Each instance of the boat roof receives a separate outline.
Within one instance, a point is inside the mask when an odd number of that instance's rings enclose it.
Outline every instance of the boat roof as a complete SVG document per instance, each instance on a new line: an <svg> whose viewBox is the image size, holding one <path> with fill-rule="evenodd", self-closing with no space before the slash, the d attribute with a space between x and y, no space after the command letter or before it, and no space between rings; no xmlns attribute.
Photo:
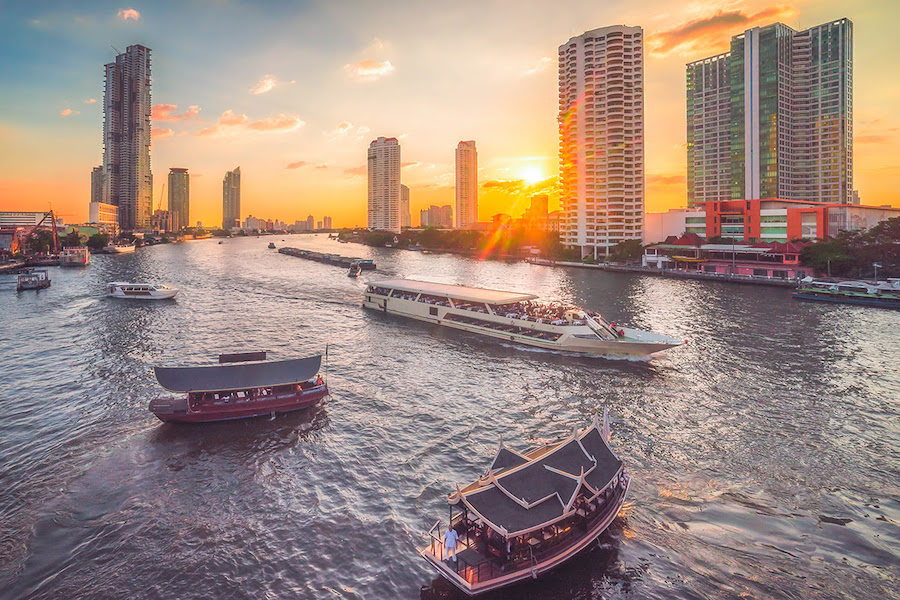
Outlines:
<svg viewBox="0 0 900 600"><path fill-rule="evenodd" d="M506 448L501 443L487 475L453 494L447 500L452 504L462 503L496 531L507 538L545 527L571 514L575 498L580 490L584 488L588 497L595 497L613 481L622 468L622 461L611 451L596 420L591 427L566 439L523 455Z"/></svg>
<svg viewBox="0 0 900 600"><path fill-rule="evenodd" d="M189 367L154 367L155 376L162 387L173 392L200 392L227 391L296 384L311 379L319 372L321 364L321 354L308 357L274 361L224 365Z"/></svg>
<svg viewBox="0 0 900 600"><path fill-rule="evenodd" d="M391 280L372 281L367 284L371 285L416 293L423 293L450 297L471 302L480 302L494 304L506 304L536 299L538 296L531 294L471 287L431 282L409 279L389 279Z"/></svg>

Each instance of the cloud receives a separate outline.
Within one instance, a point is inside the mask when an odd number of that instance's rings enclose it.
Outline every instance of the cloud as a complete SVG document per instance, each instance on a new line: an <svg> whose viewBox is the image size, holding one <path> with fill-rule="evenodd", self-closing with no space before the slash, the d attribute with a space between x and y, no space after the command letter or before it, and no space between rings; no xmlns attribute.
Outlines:
<svg viewBox="0 0 900 600"><path fill-rule="evenodd" d="M682 175L646 174L646 183L649 185L678 185L686 183L686 176Z"/></svg>
<svg viewBox="0 0 900 600"><path fill-rule="evenodd" d="M361 165L361 166L346 168L344 169L344 173L348 175L355 176L361 176L367 174L367 165Z"/></svg>
<svg viewBox="0 0 900 600"><path fill-rule="evenodd" d="M310 163L306 161L295 161L297 162L292 162L287 164L285 168L288 169L297 169L303 167L308 166Z"/></svg>
<svg viewBox="0 0 900 600"><path fill-rule="evenodd" d="M345 64L344 69L350 78L359 81L373 81L394 71L395 67L387 60L379 62L371 59L367 59L356 63Z"/></svg>
<svg viewBox="0 0 900 600"><path fill-rule="evenodd" d="M889 144L894 142L900 132L900 127L892 127L881 117L877 118L859 121L856 130L854 137L855 142L861 144Z"/></svg>
<svg viewBox="0 0 900 600"><path fill-rule="evenodd" d="M725 50L724 45L731 35L755 26L785 19L794 14L794 8L787 6L771 6L753 14L746 14L740 10L719 10L711 15L685 22L669 30L661 31L648 36L647 41L651 54L664 56L677 50L682 54L705 52L710 53Z"/></svg>
<svg viewBox="0 0 900 600"><path fill-rule="evenodd" d="M329 168L329 165L326 163L316 164L315 167L317 169L325 169Z"/></svg>
<svg viewBox="0 0 900 600"><path fill-rule="evenodd" d="M267 74L262 79L249 89L250 93L256 95L266 94L277 86L282 85L293 84L297 82L293 80L287 82L279 80L276 76Z"/></svg>
<svg viewBox="0 0 900 600"><path fill-rule="evenodd" d="M355 140L362 139L363 136L371 131L369 127L365 126L361 126L355 127L350 121L342 121L335 129L328 131L324 131L323 135L332 140L336 140L346 138L351 138Z"/></svg>
<svg viewBox="0 0 900 600"><path fill-rule="evenodd" d="M97 102L98 101L94 98L90 98L86 100L83 102L86 104L93 104Z"/></svg>
<svg viewBox="0 0 900 600"><path fill-rule="evenodd" d="M547 193L555 191L557 184L557 177L553 176L537 182L533 184L528 184L524 179L504 180L488 180L483 182L480 187L486 190L493 190L509 194L524 194Z"/></svg>
<svg viewBox="0 0 900 600"><path fill-rule="evenodd" d="M174 130L168 128L151 128L151 139L161 139L174 136Z"/></svg>
<svg viewBox="0 0 900 600"><path fill-rule="evenodd" d="M403 168L412 167L416 167L422 164L418 161L402 161L400 166Z"/></svg>
<svg viewBox="0 0 900 600"><path fill-rule="evenodd" d="M119 9L117 16L124 21L131 19L136 21L140 19L140 14L137 10L129 8L130 9Z"/></svg>
<svg viewBox="0 0 900 600"><path fill-rule="evenodd" d="M63 116L69 116L73 114L78 114L73 112L71 109L67 108L62 110L61 110L60 114Z"/></svg>
<svg viewBox="0 0 900 600"><path fill-rule="evenodd" d="M539 59L535 65L522 73L522 76L530 76L546 70L554 63L554 59L545 56Z"/></svg>
<svg viewBox="0 0 900 600"><path fill-rule="evenodd" d="M273 117L254 121L244 114L237 114L230 109L223 112L215 125L203 129L196 135L201 136L217 136L235 133L245 130L263 132L287 132L295 130L306 124L299 117L292 115L279 114Z"/></svg>
<svg viewBox="0 0 900 600"><path fill-rule="evenodd" d="M151 107L151 120L160 122L167 121L185 121L193 118L200 112L201 108L196 105L190 105L184 113L180 114L174 114L177 109L177 105L171 104L158 104Z"/></svg>

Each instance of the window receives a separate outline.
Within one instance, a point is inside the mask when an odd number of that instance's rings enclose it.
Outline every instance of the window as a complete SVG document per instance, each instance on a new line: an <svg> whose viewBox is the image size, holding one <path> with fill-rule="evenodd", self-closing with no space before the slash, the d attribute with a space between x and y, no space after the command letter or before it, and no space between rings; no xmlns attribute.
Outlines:
<svg viewBox="0 0 900 600"><path fill-rule="evenodd" d="M430 315L435 316L439 315L438 314L438 310L437 307L431 306L433 307L429 307L429 311Z"/></svg>

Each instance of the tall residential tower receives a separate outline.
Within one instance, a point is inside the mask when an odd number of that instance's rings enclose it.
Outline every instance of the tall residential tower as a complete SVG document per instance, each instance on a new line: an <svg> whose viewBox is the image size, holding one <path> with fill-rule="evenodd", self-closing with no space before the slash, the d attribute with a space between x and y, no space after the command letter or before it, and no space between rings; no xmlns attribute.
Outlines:
<svg viewBox="0 0 900 600"><path fill-rule="evenodd" d="M105 65L103 181L103 203L116 205L120 229L128 231L149 229L152 210L152 178L150 160L150 146L151 140L150 49L140 45L132 45L116 57L115 62Z"/></svg>
<svg viewBox="0 0 900 600"><path fill-rule="evenodd" d="M847 203L853 202L852 181L853 162L852 97L853 28L850 19L840 19L798 32L781 23L751 29L732 38L729 52L687 64L687 108L688 206L707 201L779 198L783 199Z"/></svg>
<svg viewBox="0 0 900 600"><path fill-rule="evenodd" d="M187 168L170 168L168 176L168 196L169 230L177 232L184 228L189 226L189 205L190 177Z"/></svg>
<svg viewBox="0 0 900 600"><path fill-rule="evenodd" d="M456 174L456 228L461 229L469 229L478 222L478 184L477 153L475 141L460 141L455 152Z"/></svg>
<svg viewBox="0 0 900 600"><path fill-rule="evenodd" d="M410 205L409 188L405 185L401 184L400 187L401 209L401 227L412 227L411 220Z"/></svg>
<svg viewBox="0 0 900 600"><path fill-rule="evenodd" d="M611 246L629 239L642 239L644 202L644 105L643 82L643 33L640 27L617 25L593 30L572 38L559 48L559 145L561 205L563 216L560 225L561 242L569 248L579 248L583 257L606 254Z"/></svg>
<svg viewBox="0 0 900 600"><path fill-rule="evenodd" d="M239 165L234 170L226 172L223 182L223 215L222 228L227 231L233 228L240 227L241 176Z"/></svg>
<svg viewBox="0 0 900 600"><path fill-rule="evenodd" d="M380 137L371 142L368 151L368 229L401 233L400 164L400 148L397 138L388 138Z"/></svg>

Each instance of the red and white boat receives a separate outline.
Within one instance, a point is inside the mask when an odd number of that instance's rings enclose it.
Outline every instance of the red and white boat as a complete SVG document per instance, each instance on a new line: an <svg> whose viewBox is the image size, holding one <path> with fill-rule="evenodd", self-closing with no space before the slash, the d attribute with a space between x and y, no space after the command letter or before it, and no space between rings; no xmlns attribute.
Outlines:
<svg viewBox="0 0 900 600"><path fill-rule="evenodd" d="M277 361L265 361L266 352L240 354L220 355L219 363L242 363L192 367L154 367L155 376L162 387L169 391L186 395L178 397L157 398L150 402L149 410L164 422L198 423L246 418L290 412L311 406L329 393L325 382L319 373L322 355Z"/></svg>

